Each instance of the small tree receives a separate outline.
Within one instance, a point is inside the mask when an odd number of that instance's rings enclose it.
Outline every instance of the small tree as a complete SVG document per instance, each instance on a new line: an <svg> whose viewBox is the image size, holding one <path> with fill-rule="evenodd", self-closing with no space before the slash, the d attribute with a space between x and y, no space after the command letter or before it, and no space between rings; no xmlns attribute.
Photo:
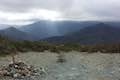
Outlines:
<svg viewBox="0 0 120 80"><path fill-rule="evenodd" d="M11 54L12 63L15 64L16 60L15 62L15 54L17 54L17 50L13 45L9 45L9 51Z"/></svg>

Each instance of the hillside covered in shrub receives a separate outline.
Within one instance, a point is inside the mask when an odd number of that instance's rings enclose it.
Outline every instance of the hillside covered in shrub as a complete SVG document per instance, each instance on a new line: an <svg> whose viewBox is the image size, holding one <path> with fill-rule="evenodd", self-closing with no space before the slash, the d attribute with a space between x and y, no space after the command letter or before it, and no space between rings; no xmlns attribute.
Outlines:
<svg viewBox="0 0 120 80"><path fill-rule="evenodd" d="M7 38L0 36L0 55L3 56L1 55L5 56L3 55L16 54L18 52L27 52L31 51L42 52L46 50L53 52L59 53L60 52L67 52L75 50L74 51L86 52L91 53L95 52L110 53L120 53L120 43L112 43L108 44L110 43L104 44L92 44L82 45L78 43L79 44L75 43L60 43L62 44L58 43L51 43L44 41L12 41Z"/></svg>

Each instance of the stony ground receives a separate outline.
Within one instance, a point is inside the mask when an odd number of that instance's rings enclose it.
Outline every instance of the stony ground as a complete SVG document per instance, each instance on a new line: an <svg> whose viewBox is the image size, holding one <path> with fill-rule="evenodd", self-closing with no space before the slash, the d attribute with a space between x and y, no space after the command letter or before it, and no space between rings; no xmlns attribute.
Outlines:
<svg viewBox="0 0 120 80"><path fill-rule="evenodd" d="M34 78L32 79L27 79L27 78L24 80L120 80L120 54L112 54L94 53L90 54L86 53L82 53L73 51L68 53L65 53L66 62L64 63L56 63L58 54L51 53L46 51L47 52L40 53L36 52L20 53L20 54L16 56L18 61L19 60L24 61L26 63L30 65L33 65L37 67L37 68L41 67L41 66L45 68L46 72L47 72L45 76L41 77ZM11 61L11 57L10 56L3 58L1 56L0 61L0 65L4 65L9 63ZM0 78L0 80L13 80L11 79L6 79Z"/></svg>

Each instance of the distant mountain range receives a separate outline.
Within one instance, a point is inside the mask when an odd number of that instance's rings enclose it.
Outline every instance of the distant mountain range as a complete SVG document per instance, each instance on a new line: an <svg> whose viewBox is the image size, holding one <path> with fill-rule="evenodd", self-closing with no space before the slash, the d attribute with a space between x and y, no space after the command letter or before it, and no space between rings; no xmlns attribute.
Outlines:
<svg viewBox="0 0 120 80"><path fill-rule="evenodd" d="M0 34L3 36L5 36L13 40L46 40L52 42L64 42L83 43L87 44L98 43L115 42L120 42L120 27L120 22L105 22L103 23L95 21L82 21L84 22L76 21L40 21L29 25L23 26L22 26L19 28L10 27L2 30L0 30Z"/></svg>
<svg viewBox="0 0 120 80"><path fill-rule="evenodd" d="M85 21L87 22L72 21L53 21L55 22L51 21L41 21L37 22L33 24L21 27L20 30L28 33L32 35L33 36L37 37L38 40L41 39L47 38L55 36L61 36L75 32L81 29L82 28L92 25L96 24L98 22L87 21L89 22Z"/></svg>
<svg viewBox="0 0 120 80"><path fill-rule="evenodd" d="M47 41L54 42L68 42L72 43L70 42L75 43L90 44L101 43L117 42L120 42L120 35L119 37L120 33L120 28L116 27L113 27L109 25L103 23L99 23L97 24L92 26L86 27L74 33L59 37L54 37L46 39Z"/></svg>
<svg viewBox="0 0 120 80"><path fill-rule="evenodd" d="M33 40L33 37L30 35L24 32L17 29L13 27L11 27L1 30L0 31L1 36L4 36L10 39L15 40Z"/></svg>

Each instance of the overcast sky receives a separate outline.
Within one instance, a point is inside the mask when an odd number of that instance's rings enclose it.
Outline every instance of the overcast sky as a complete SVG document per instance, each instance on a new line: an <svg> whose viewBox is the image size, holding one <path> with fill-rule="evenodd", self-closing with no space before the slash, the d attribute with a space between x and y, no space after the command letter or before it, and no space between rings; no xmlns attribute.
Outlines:
<svg viewBox="0 0 120 80"><path fill-rule="evenodd" d="M120 0L0 0L0 23L7 24L28 24L34 21L41 20L50 20L54 21L55 20L65 20L63 19L72 20L93 20L116 21L120 20Z"/></svg>

